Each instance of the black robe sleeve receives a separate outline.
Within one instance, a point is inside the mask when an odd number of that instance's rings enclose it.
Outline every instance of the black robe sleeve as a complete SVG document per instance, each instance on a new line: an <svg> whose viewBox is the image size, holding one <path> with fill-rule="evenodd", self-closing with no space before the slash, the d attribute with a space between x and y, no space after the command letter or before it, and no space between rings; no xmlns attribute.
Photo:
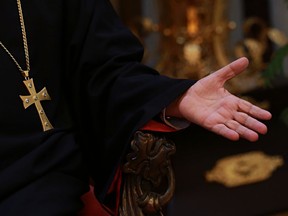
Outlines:
<svg viewBox="0 0 288 216"><path fill-rule="evenodd" d="M160 75L157 71L142 64L143 47L137 39L121 21L108 0L83 0L73 6L67 1L70 8L67 13L78 11L73 18L66 23L66 37L67 45L66 50L67 54L66 65L67 70L66 78L69 82L67 93L70 97L70 104L79 142L83 148L89 172L95 183L95 192L98 199L102 202L113 178L115 170L123 160L128 149L133 133L158 114L165 107L180 95L195 82L190 80L174 79Z"/></svg>

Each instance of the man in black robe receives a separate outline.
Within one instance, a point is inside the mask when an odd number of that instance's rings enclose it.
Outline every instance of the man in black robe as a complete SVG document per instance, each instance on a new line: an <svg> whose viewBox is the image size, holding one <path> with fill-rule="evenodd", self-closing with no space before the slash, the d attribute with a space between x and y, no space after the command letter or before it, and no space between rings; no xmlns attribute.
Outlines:
<svg viewBox="0 0 288 216"><path fill-rule="evenodd" d="M31 69L30 75L34 80L36 91L40 91L45 85L52 101L40 101L54 129L42 131L41 123L34 105L24 110L20 95L28 95L23 79L15 63L2 47L0 51L0 69L2 76L1 90L2 94L0 130L0 147L1 151L0 164L0 216L7 216L37 216L76 215L83 207L80 197L89 190L88 183L90 177L93 181L96 198L103 203L116 171L123 160L134 132L156 117L166 108L166 114L187 120L200 125L218 134L237 141L240 137L253 141L258 138L258 133L265 134L267 130L266 126L255 119L268 120L271 114L232 95L223 88L224 82L247 68L248 60L243 58L197 82L190 80L174 79L159 75L155 70L141 64L143 49L140 43L121 22L108 0L21 0L27 34ZM20 65L25 66L24 52L16 0L0 0L0 40L13 55Z"/></svg>

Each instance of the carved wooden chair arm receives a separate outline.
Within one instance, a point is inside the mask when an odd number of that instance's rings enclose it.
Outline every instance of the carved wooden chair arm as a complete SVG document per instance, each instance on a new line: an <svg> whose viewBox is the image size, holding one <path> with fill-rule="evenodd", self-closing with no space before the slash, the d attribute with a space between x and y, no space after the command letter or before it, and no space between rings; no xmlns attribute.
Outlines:
<svg viewBox="0 0 288 216"><path fill-rule="evenodd" d="M131 143L131 152L127 154L127 161L124 165L123 172L124 182L124 186L121 200L122 202L119 208L119 216L145 216L152 215L154 216L163 215L163 210L171 200L173 197L175 189L175 177L171 161L171 156L176 152L175 144L164 137L159 137L153 133L137 131L134 135L134 138Z"/></svg>

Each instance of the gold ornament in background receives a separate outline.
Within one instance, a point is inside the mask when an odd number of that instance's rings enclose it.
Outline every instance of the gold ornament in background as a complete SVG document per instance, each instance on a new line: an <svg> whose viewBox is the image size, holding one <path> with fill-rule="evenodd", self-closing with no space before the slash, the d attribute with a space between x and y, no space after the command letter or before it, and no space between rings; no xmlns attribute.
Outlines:
<svg viewBox="0 0 288 216"><path fill-rule="evenodd" d="M245 72L227 82L226 87L230 92L240 95L265 85L261 72L265 69L269 60L265 59L267 52L271 52L268 42L270 41L276 45L282 45L288 42L285 35L277 29L269 27L264 21L256 17L252 17L245 20L243 24L240 23L236 24L233 20L229 20L227 13L229 4L229 0L168 0L156 0L154 4L158 11L159 22L155 23L148 17L142 17L131 26L136 35L139 35L145 46L145 38L151 34L157 33L160 37L158 45L159 47L159 58L155 67L159 71L163 74L173 77L180 78L200 79L213 71L215 71L241 56L247 56L251 63ZM243 28L244 38L232 47L229 43L230 33L237 28ZM146 59L149 59L149 50L145 55L144 64ZM258 27L258 31L251 31L254 26Z"/></svg>
<svg viewBox="0 0 288 216"><path fill-rule="evenodd" d="M228 187L234 187L258 182L263 181L271 177L273 171L284 164L284 160L282 156L271 156L267 155L262 152L257 151L250 152L226 157L219 160L216 164L214 168L206 173L205 177L208 182L217 182L222 184Z"/></svg>
<svg viewBox="0 0 288 216"><path fill-rule="evenodd" d="M198 79L205 76L210 72L231 62L227 57L226 50L222 48L225 47L227 42L227 35L232 29L236 27L235 23L226 19L226 15L223 14L226 8L226 0L217 0L213 1L207 0L196 1L196 0L191 1L187 0L177 1L173 0L167 1L159 0L154 2L158 9L159 23L154 23L148 16L133 20L130 24L132 31L145 43L145 38L151 34L158 33L159 37L159 59L155 67L159 71L163 74L173 77L180 78L187 78ZM150 57L145 55L144 63ZM216 44L221 43L221 45Z"/></svg>
<svg viewBox="0 0 288 216"><path fill-rule="evenodd" d="M226 10L226 0L218 0L212 1L208 0L196 1L161 1L162 7L167 9L162 11L162 17L170 17L161 23L166 29L170 29L171 35L163 35L161 39L161 53L165 53L160 59L156 67L160 71L165 74L173 77L198 79L206 76L209 72L214 71L218 68L228 63L229 59L226 58L225 49L218 49L225 47L227 41L226 36L235 26L229 22L223 12ZM220 46L216 44L221 44Z"/></svg>

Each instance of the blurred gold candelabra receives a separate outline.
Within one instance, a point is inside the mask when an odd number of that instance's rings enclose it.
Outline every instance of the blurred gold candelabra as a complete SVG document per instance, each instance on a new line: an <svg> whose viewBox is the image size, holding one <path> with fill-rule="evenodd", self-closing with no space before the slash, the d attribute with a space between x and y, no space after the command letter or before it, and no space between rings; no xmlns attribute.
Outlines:
<svg viewBox="0 0 288 216"><path fill-rule="evenodd" d="M229 0L157 0L157 6L159 13L159 23L154 23L147 17L141 18L137 24L130 26L141 39L152 33L159 33L159 59L154 68L169 76L179 78L186 78L199 79L216 70L226 65L238 57L243 56L247 56L250 60L250 64L246 71L239 76L232 79L227 83L227 87L231 92L240 94L255 89L264 85L264 81L261 73L265 68L269 60L266 55L272 55L269 45L274 44L281 46L287 43L287 39L285 35L277 29L268 27L262 19L255 17L248 18L241 26L243 29L244 38L231 49L229 46L229 37L230 32L239 27L234 21L229 20L227 13L227 6L229 6Z"/></svg>

